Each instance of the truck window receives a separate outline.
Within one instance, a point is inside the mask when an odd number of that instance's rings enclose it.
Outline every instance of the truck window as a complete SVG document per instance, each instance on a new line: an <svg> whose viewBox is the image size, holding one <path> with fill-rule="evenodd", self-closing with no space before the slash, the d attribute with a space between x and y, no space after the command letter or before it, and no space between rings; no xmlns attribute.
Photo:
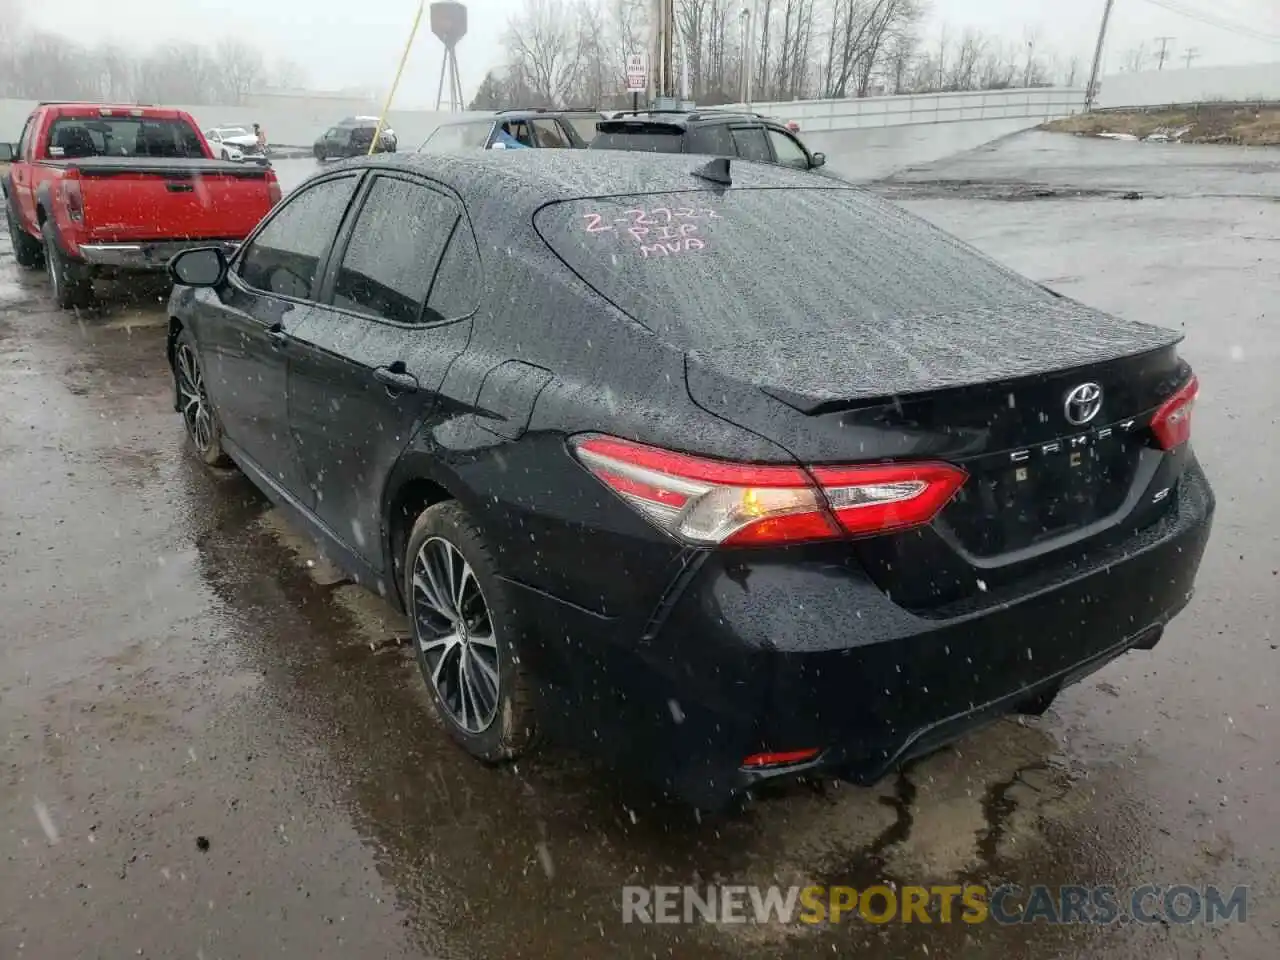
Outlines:
<svg viewBox="0 0 1280 960"><path fill-rule="evenodd" d="M27 152L29 145L30 138L33 128L33 122L34 116L28 118L23 128L19 141L17 151L17 158L21 160L25 160L29 159Z"/></svg>
<svg viewBox="0 0 1280 960"><path fill-rule="evenodd" d="M198 134L190 125L180 119L137 117L58 117L50 128L47 144L48 155L53 158L72 158L118 156L137 156L171 158L203 158L204 154Z"/></svg>

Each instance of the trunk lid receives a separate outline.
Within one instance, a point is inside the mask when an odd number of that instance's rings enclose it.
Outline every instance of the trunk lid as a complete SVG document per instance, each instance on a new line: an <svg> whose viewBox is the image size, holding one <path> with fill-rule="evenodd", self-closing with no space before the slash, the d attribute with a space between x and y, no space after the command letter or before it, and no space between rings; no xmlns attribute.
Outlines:
<svg viewBox="0 0 1280 960"><path fill-rule="evenodd" d="M941 460L961 466L970 474L965 484L929 527L848 542L850 553L895 601L918 612L956 613L968 602L998 602L1003 589L1068 567L1091 551L1103 548L1158 520L1172 501L1166 494L1181 473L1184 457L1155 449L1150 430L1151 415L1189 376L1189 369L1171 345L1086 365L897 396L813 399L818 388L796 380L785 389L728 378L690 360L686 373L691 397L700 407L772 439L805 464L874 462L881 460ZM1079 387L1097 387L1096 412L1082 425L1068 419L1068 402Z"/></svg>
<svg viewBox="0 0 1280 960"><path fill-rule="evenodd" d="M100 158L73 163L79 174L85 214L85 242L114 242L177 239L243 239L272 206L270 187L275 175L269 169L209 160L148 160Z"/></svg>

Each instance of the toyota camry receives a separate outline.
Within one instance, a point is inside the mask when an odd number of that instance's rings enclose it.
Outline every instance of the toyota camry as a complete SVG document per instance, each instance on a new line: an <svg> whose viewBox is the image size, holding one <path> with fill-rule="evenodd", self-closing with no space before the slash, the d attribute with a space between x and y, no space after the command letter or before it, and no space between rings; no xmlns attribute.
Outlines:
<svg viewBox="0 0 1280 960"><path fill-rule="evenodd" d="M196 454L209 464L236 464L352 575L409 615L422 674L446 727L461 746L486 762L517 757L542 733L600 753L700 807L717 807L761 781L810 774L866 781L1005 712L1042 712L1060 689L1132 649L1149 650L1188 600L1212 522L1213 495L1189 443L1198 384L1171 331L1110 316L1022 278L922 220L843 182L737 160L584 150L364 157L319 173L281 202L229 260L221 249L190 250L174 259L169 348L177 404Z"/></svg>

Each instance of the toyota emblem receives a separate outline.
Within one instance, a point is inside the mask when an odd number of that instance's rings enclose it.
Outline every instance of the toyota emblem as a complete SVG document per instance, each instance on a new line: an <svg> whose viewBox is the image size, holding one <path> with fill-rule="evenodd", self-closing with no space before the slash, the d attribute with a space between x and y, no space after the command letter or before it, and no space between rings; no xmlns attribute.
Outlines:
<svg viewBox="0 0 1280 960"><path fill-rule="evenodd" d="M1090 422L1098 415L1102 406L1102 388L1098 383L1090 382L1076 386L1067 394L1064 406L1065 417L1072 425L1081 426Z"/></svg>

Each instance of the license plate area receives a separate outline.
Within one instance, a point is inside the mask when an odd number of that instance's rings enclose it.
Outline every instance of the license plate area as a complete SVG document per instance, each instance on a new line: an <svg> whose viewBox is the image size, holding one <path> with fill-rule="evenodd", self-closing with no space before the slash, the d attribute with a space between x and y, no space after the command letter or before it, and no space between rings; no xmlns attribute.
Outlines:
<svg viewBox="0 0 1280 960"><path fill-rule="evenodd" d="M977 556L990 556L1031 546L1044 540L1056 537L1111 515L1121 506L1132 482L1138 459L1138 445L1130 438L1122 438L1108 445L1087 445L1017 462L990 463L972 472L969 481L944 514L965 548Z"/></svg>

